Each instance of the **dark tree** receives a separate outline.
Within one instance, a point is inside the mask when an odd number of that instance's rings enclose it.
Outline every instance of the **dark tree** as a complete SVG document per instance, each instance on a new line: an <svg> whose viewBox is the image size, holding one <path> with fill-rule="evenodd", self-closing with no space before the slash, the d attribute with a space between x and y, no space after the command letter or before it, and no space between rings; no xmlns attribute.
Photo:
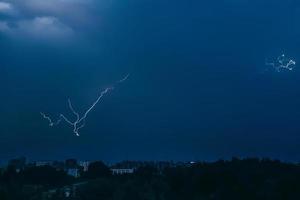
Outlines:
<svg viewBox="0 0 300 200"><path fill-rule="evenodd" d="M88 170L84 175L85 178L94 179L96 178L107 177L111 175L111 171L110 170L104 163L100 161L96 161L96 162L91 163L88 168Z"/></svg>

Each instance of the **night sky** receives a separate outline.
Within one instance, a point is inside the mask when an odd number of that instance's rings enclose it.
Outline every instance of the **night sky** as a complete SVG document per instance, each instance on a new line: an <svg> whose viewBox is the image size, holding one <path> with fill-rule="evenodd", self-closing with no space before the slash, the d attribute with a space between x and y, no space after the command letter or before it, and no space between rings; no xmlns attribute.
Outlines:
<svg viewBox="0 0 300 200"><path fill-rule="evenodd" d="M293 0L133 0L0 0L0 159L4 160L18 156L25 156L33 160L63 159L72 157L87 160L99 159L108 162L124 160L205 160L228 159L233 156L250 157L268 157L291 161L299 161L300 149L300 65L295 67L293 71L285 70L278 72L265 64L266 59L275 58L283 53L290 58L300 62L300 1ZM44 112L56 119L61 112L73 118L68 109L67 98L71 99L76 109L82 113L93 103L103 89L112 85L130 72L130 77L103 98L89 115L79 137L75 137L71 127L64 123L52 128L48 126L48 122L41 117L40 112Z"/></svg>

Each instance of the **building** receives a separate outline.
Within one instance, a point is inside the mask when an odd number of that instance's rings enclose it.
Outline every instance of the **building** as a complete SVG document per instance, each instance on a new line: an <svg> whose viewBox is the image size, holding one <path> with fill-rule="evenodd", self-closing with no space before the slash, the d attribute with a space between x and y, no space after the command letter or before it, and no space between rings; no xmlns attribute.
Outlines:
<svg viewBox="0 0 300 200"><path fill-rule="evenodd" d="M127 169L111 169L113 175L120 175L129 174L133 174L134 173L134 169L133 168L129 168Z"/></svg>
<svg viewBox="0 0 300 200"><path fill-rule="evenodd" d="M88 169L90 162L88 161L80 161L79 164L80 168L81 166L84 172L88 171Z"/></svg>
<svg viewBox="0 0 300 200"><path fill-rule="evenodd" d="M75 159L67 159L65 162L65 167L68 168L75 168L79 165L77 165L77 160Z"/></svg>
<svg viewBox="0 0 300 200"><path fill-rule="evenodd" d="M66 170L67 174L76 178L78 178L80 176L79 169L77 168L70 168Z"/></svg>
<svg viewBox="0 0 300 200"><path fill-rule="evenodd" d="M20 157L22 158L13 159L9 161L8 166L14 167L16 171L16 172L20 172L21 170L25 168L26 164L26 158L24 157Z"/></svg>
<svg viewBox="0 0 300 200"><path fill-rule="evenodd" d="M47 166L52 166L53 162L54 161L39 161L35 162L35 164L36 167Z"/></svg>

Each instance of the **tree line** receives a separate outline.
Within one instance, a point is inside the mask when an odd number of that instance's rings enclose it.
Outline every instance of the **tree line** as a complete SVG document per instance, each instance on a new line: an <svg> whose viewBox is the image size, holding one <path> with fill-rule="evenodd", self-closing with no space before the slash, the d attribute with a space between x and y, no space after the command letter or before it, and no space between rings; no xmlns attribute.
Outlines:
<svg viewBox="0 0 300 200"><path fill-rule="evenodd" d="M77 179L69 176L63 171L58 170L50 166L34 167L30 167L17 172L11 167L2 170L0 178L0 199L3 200L62 200L66 199L77 200L242 200L251 200L255 199L262 200L289 200L300 199L300 166L297 164L280 162L275 160L250 158L248 159L239 159L235 158L229 161L220 160L212 163L202 162L197 162L187 166L183 165L159 169L153 166L147 165L137 168L133 174L121 175L113 175L108 167L102 162L95 162L90 164L87 172L82 172L82 176Z"/></svg>

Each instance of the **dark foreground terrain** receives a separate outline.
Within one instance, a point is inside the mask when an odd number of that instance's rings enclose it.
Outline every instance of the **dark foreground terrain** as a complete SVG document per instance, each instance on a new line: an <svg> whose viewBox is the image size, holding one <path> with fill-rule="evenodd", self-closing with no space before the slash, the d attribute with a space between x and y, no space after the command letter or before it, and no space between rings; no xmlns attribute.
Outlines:
<svg viewBox="0 0 300 200"><path fill-rule="evenodd" d="M295 200L300 199L300 166L296 164L289 164L267 159L233 159L230 161L220 161L212 163L205 163L201 162L191 163L155 162L132 162L128 161L109 167L101 162L94 162L89 165L87 170L80 169L77 178L68 175L66 171L49 165L40 166L32 165L27 165L21 169L16 169L16 166L10 165L1 170L0 185L0 200L60 200L64 199L77 200L236 200L252 200L256 199L263 200ZM112 174L112 168L121 169L134 169L134 171L129 173L120 175Z"/></svg>

